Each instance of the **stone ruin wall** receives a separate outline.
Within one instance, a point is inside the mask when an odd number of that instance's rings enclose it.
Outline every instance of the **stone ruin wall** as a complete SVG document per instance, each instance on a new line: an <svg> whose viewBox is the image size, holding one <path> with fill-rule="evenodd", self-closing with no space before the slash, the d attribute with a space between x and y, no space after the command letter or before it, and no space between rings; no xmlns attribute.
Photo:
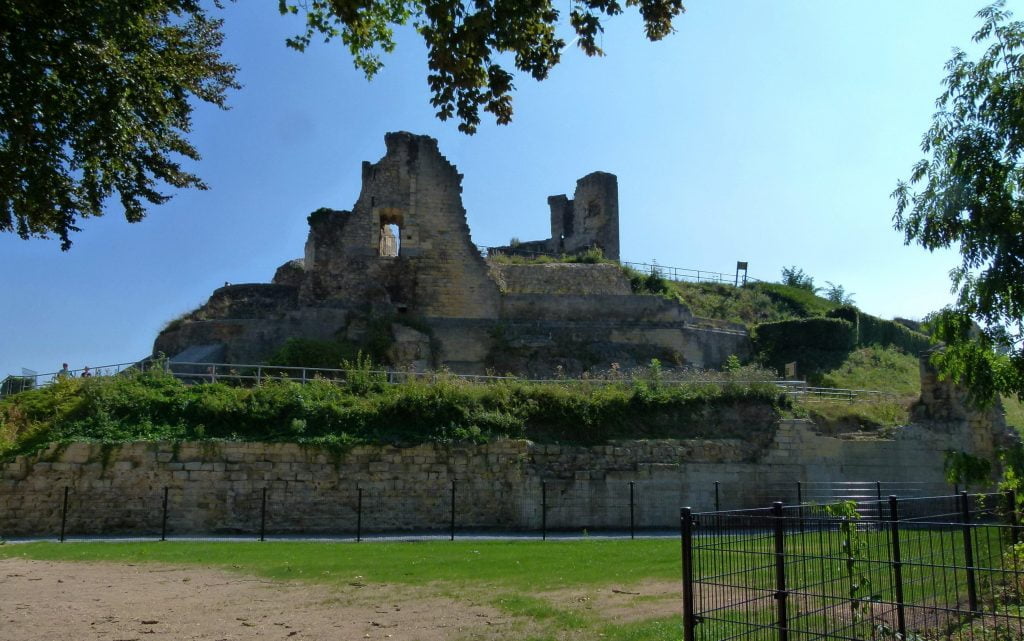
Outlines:
<svg viewBox="0 0 1024 641"><path fill-rule="evenodd" d="M398 322L392 324L394 366L420 369L443 366L457 372L483 374L490 368L547 376L560 367L565 373L578 374L590 368L607 368L615 361L628 368L657 358L670 365L718 368L729 355L749 356L750 343L744 327L694 318L684 306L653 296L633 295L627 278L615 266L604 264L488 265L471 241L461 198L461 174L439 151L435 140L402 132L386 135L387 154L377 163L363 163L361 192L351 211L321 209L309 216L310 231L303 258L279 266L271 284L229 285L215 291L207 303L160 333L154 344L154 354L163 353L179 361L219 361L241 364L263 363L291 336L325 341L340 338L358 342L364 336L368 318L410 316L427 323L432 335L417 333ZM618 200L616 176L598 171L579 180L572 201L564 196L550 198L553 236L546 251L576 251L599 245L610 258L618 257ZM496 334L510 335L515 353L508 359ZM396 225L400 239L383 235L385 225ZM583 345L585 358L571 357ZM381 255L393 247L398 256Z"/></svg>
<svg viewBox="0 0 1024 641"><path fill-rule="evenodd" d="M738 439L624 441L593 447L536 444L520 440L497 441L484 445L423 445L405 448L360 446L343 455L287 444L235 443L194 444L138 443L108 450L97 444L76 444L17 459L0 467L0 537L53 536L59 533L64 486L71 487L67 532L71 535L160 532L163 488L169 486L168 529L171 534L258 533L262 489L267 488L267 531L281 533L334 533L354 531L359 488L363 488L363 530L444 530L449 526L451 482L456 482L458 528L540 529L543 481L546 485L549 529L623 527L630 481L635 483L637 527L677 527L679 506L713 510L716 480L723 508L759 507L779 498L791 499L795 481L874 480L923 483L922 492L948 493L943 477L942 452L956 444L955 437L916 426L905 428L892 440L853 440L822 436L805 420L783 420L767 450Z"/></svg>
<svg viewBox="0 0 1024 641"><path fill-rule="evenodd" d="M310 216L310 233L303 263L307 276L302 282L301 299L305 305L319 305L332 301L345 305L369 303L427 317L496 318L500 299L496 284L488 278L484 261L472 243L461 199L461 175L438 151L435 139L401 133L386 135L387 153L378 163L363 162L361 194L351 212L323 210ZM391 223L400 229L400 249L398 257L381 256L381 228Z"/></svg>
<svg viewBox="0 0 1024 641"><path fill-rule="evenodd" d="M629 279L617 265L608 264L549 263L545 264L505 264L495 263L489 265L490 273L503 294L593 295L608 295L633 296ZM614 314L616 310L608 310L609 314Z"/></svg>
<svg viewBox="0 0 1024 641"><path fill-rule="evenodd" d="M533 254L578 254L592 248L600 248L605 258L620 260L618 188L616 175L605 172L594 172L578 180L572 200L565 195L549 196L549 201L551 237L547 239L521 242L514 245L487 248L489 253L529 256Z"/></svg>

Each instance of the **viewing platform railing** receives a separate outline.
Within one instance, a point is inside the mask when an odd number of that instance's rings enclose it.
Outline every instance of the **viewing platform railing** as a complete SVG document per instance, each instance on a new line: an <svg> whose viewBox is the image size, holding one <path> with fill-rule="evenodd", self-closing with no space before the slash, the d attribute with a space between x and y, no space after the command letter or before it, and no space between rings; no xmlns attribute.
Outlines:
<svg viewBox="0 0 1024 641"><path fill-rule="evenodd" d="M715 283L733 285L762 282L761 280L738 273L726 273L709 270L686 268L662 265L655 261L649 262L641 262L621 260L615 261L622 266L648 274L655 273L668 280L703 283ZM497 255L513 257L537 258L548 257L555 259L563 258L572 254L565 254L515 249L510 252L499 251L495 248L481 249L481 253L485 258Z"/></svg>
<svg viewBox="0 0 1024 641"><path fill-rule="evenodd" d="M258 385L264 382L285 381L304 383L315 380L324 380L343 385L355 374L361 376L372 376L381 382L396 384L414 380L427 381L454 379L481 383L507 381L567 385L597 385L655 381L660 385L726 385L764 383L774 385L793 400L810 402L837 401L853 402L895 400L899 395L883 391L816 387L808 386L805 381L789 380L741 380L700 378L699 373L689 376L681 376L670 371L656 374L652 372L627 372L582 378L535 378L511 376L460 374L445 372L419 372L407 370L359 370L281 366L261 364L245 364L159 361L146 358L140 361L101 366L89 369L89 376L115 376L127 371L144 371L153 367L159 367L177 378L189 383L231 382ZM80 369L23 376L9 375L0 386L0 397L52 384L62 377L80 378L86 370Z"/></svg>

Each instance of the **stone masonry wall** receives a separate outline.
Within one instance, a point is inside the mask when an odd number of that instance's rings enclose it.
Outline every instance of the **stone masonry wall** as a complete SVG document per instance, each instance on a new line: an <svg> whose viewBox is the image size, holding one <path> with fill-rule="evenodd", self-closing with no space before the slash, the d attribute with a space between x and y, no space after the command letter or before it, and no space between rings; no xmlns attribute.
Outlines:
<svg viewBox="0 0 1024 641"><path fill-rule="evenodd" d="M505 294L549 294L590 295L594 294L631 295L632 291L629 280L618 266L609 264L591 264L550 263L537 265L491 264L491 274Z"/></svg>
<svg viewBox="0 0 1024 641"><path fill-rule="evenodd" d="M461 198L461 173L438 151L436 139L402 132L386 134L387 154L377 163L363 162L362 189L352 212L323 210L310 216L310 232L303 261L306 277L300 293L303 304L318 304L324 301L342 301L350 306L388 304L425 316L465 318L496 318L500 293L495 283L488 277L486 265L471 239ZM398 257L380 256L381 226L391 224L401 229Z"/></svg>
<svg viewBox="0 0 1024 641"><path fill-rule="evenodd" d="M917 425L904 428L891 440L851 440L819 435L808 421L782 421L771 445L766 450L739 439L626 441L592 447L536 444L516 439L475 446L358 447L342 455L289 444L234 443L202 444L139 443L111 449L97 444L76 444L17 459L0 467L0 536L54 536L59 532L64 488L70 486L67 534L160 533L164 487L168 488L168 532L172 534L257 533L264 490L267 498L267 531L273 533L337 533L354 531L361 500L363 531L447 529L454 481L458 528L538 529L546 503L548 528L623 527L627 522L630 482L634 483L636 526L674 528L680 505L706 511L714 506L715 481L719 482L723 508L755 507L785 496L773 494L775 488L792 487L796 481L872 480L923 483L922 492L948 492L943 479L943 452L971 439Z"/></svg>

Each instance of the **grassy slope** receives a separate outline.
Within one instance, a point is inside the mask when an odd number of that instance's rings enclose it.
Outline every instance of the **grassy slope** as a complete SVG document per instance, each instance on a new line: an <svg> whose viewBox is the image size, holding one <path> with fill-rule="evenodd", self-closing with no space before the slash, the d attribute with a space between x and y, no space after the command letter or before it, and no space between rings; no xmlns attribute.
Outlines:
<svg viewBox="0 0 1024 641"><path fill-rule="evenodd" d="M721 319L743 324L749 327L759 323L785 320L796 317L785 307L778 305L766 294L752 288L740 288L714 283L692 283L668 281L669 291L681 302L687 305L696 316L714 319Z"/></svg>
<svg viewBox="0 0 1024 641"><path fill-rule="evenodd" d="M1024 404L1016 398L1003 398L1002 400L1005 411L1006 420L1008 425L1016 430L1024 438Z"/></svg>
<svg viewBox="0 0 1024 641"><path fill-rule="evenodd" d="M814 381L816 385L846 389L874 390L896 394L895 398L852 403L841 401L800 403L794 410L795 415L810 418L829 432L844 432L905 425L909 420L909 407L920 396L920 380L918 359L895 348L883 348L873 346L854 350L840 366L822 374Z"/></svg>
<svg viewBox="0 0 1024 641"><path fill-rule="evenodd" d="M895 393L902 397L915 398L920 395L920 376L918 358L894 348L881 348L876 346L854 350L842 365L821 375L820 386L853 389L877 390Z"/></svg>
<svg viewBox="0 0 1024 641"><path fill-rule="evenodd" d="M723 284L665 281L668 295L687 305L695 315L706 318L727 320L752 327L758 323L771 322L823 315L837 305L804 290L779 284L758 283L739 288Z"/></svg>

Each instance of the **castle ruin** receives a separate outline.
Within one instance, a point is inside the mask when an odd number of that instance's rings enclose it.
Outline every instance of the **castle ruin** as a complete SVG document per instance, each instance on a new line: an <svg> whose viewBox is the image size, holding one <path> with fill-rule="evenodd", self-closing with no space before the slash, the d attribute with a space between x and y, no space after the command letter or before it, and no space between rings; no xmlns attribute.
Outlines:
<svg viewBox="0 0 1024 641"><path fill-rule="evenodd" d="M503 264L485 259L472 241L461 199L462 174L439 152L436 139L400 132L385 135L386 153L377 163L363 162L361 191L351 211L321 209L309 215L309 234L303 258L281 265L270 284L227 285L216 290L205 304L169 326L157 338L153 349L179 360L199 362L263 363L290 338L361 341L370 323L388 322L391 342L387 358L392 366L419 369L446 367L458 373L509 372L546 375L560 367L567 373L648 363L652 357L674 366L719 367L730 354L746 357L750 350L748 333L741 325L694 317L686 306L657 296L633 294L627 275L615 264ZM597 171L579 180L572 200L563 195L549 198L552 238L520 244L519 248L554 253L576 253L595 247L614 260L619 256L617 180L612 174Z"/></svg>

